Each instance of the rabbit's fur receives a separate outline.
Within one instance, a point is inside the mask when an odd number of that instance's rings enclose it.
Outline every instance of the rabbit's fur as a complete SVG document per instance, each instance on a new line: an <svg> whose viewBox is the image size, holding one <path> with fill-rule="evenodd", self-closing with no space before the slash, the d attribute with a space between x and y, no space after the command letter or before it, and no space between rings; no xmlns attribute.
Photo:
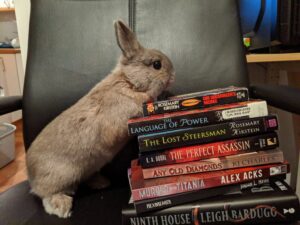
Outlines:
<svg viewBox="0 0 300 225"><path fill-rule="evenodd" d="M135 35L121 20L114 23L118 45L123 53L115 69L75 104L63 112L45 127L30 146L27 156L27 166L29 179L33 193L42 198L44 207L47 212L65 218L71 216L72 200L70 194L74 192L79 183L86 180L96 173L116 155L128 141L127 124L127 119L142 115L142 104L156 98L174 79L174 72L172 64L168 57L159 51L142 47L137 40ZM104 187L109 184L108 180L98 175L98 187ZM157 69L153 65L155 61L161 61L161 68Z"/></svg>

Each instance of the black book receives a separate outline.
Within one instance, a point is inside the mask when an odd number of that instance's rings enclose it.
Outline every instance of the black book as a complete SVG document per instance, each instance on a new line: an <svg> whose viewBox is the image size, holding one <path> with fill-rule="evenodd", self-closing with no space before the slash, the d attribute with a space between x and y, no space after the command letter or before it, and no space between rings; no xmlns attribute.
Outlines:
<svg viewBox="0 0 300 225"><path fill-rule="evenodd" d="M248 101L249 99L248 89L244 87L230 87L211 90L180 95L174 96L167 99L169 100L157 101L143 104L143 112L144 116L173 112L194 109L205 108L217 105L221 105L239 102Z"/></svg>
<svg viewBox="0 0 300 225"><path fill-rule="evenodd" d="M176 224L189 225L220 225L243 224L268 224L292 222L296 221L300 219L300 208L298 198L294 192L284 181L277 180L261 186L242 190L236 193L214 197L207 199L173 207L154 212L137 215L133 205L131 205L122 210L122 225L172 225Z"/></svg>
<svg viewBox="0 0 300 225"><path fill-rule="evenodd" d="M277 130L278 126L278 122L275 115L269 115L269 116L246 119L237 120L230 122L228 122L201 127L186 129L178 129L178 130L142 135L138 137L139 147L140 152L144 152L157 150L184 146L189 145L200 144L225 140L233 138L237 138L265 133Z"/></svg>
<svg viewBox="0 0 300 225"><path fill-rule="evenodd" d="M128 131L129 135L135 136L149 133L160 132L171 130L203 126L235 120L235 119L250 118L260 117L268 115L267 105L266 101L260 100L250 100L252 101L241 102L212 107L205 109L201 109L184 111L154 115L146 117L135 118L128 120Z"/></svg>

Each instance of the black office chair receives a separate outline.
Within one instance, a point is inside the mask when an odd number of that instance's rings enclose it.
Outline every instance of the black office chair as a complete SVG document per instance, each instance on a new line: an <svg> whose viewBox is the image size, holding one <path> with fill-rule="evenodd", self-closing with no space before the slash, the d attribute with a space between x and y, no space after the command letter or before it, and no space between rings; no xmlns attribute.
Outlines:
<svg viewBox="0 0 300 225"><path fill-rule="evenodd" d="M115 65L118 57L121 53L118 48L114 37L113 20L120 19L128 22L137 35L141 43L146 46L160 49L170 57L176 69L176 81L171 90L175 94L204 90L232 85L239 86L248 86L246 64L241 37L237 7L234 0L118 0L95 0L91 1L83 0L31 0L31 10L29 40L28 57L23 98L17 97L0 98L0 114L8 113L23 108L24 136L26 150L42 128L61 112L77 101L82 96L96 83L106 76ZM27 181L19 184L0 195L0 225L14 224L31 225L63 224L98 225L121 224L121 207L128 203L129 195L127 179L127 169L130 164L130 160L137 157L137 148L136 141L132 140L123 150L102 172L112 180L112 187L101 191L93 191L82 188L76 196L74 203L73 214L70 219L62 219L46 214L39 199L29 193L30 189ZM292 112L300 113L300 105L293 96L299 96L300 90L281 87L260 86L253 88L253 97L266 99L270 104Z"/></svg>

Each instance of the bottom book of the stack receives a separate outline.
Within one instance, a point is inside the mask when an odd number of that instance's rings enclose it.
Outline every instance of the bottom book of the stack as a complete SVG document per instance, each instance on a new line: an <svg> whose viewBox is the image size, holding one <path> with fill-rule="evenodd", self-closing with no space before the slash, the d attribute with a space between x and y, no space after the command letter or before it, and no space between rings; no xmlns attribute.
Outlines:
<svg viewBox="0 0 300 225"><path fill-rule="evenodd" d="M122 225L175 225L179 224L186 225L216 225L220 224L224 225L241 223L242 224L258 224L277 223L292 222L300 219L300 210L299 201L293 190L283 181L279 180L276 180L258 187L247 188L237 192L215 197L165 209L159 211L137 215L134 207L132 204L122 210Z"/></svg>

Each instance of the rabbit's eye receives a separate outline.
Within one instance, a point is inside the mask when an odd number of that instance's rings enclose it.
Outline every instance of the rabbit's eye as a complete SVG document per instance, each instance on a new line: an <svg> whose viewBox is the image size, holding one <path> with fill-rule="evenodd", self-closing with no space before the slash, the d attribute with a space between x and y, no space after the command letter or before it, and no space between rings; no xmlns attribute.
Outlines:
<svg viewBox="0 0 300 225"><path fill-rule="evenodd" d="M161 65L162 67L161 62L162 61L156 60L158 61L154 61L153 64L153 68L157 70L161 69Z"/></svg>

